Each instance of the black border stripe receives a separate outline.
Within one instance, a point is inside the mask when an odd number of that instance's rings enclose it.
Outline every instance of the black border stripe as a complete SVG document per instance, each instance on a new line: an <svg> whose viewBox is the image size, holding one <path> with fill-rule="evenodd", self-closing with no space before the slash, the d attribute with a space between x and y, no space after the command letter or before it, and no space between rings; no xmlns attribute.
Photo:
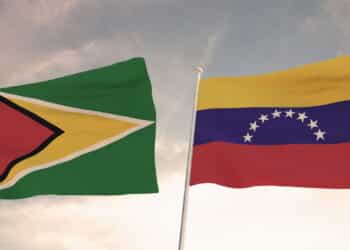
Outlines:
<svg viewBox="0 0 350 250"><path fill-rule="evenodd" d="M35 114L27 110L4 97L0 95L0 102L1 102L16 110L35 121L39 123L43 126L49 129L54 133L49 137L36 148L32 151L10 162L6 167L4 173L0 175L0 181L3 181L8 175L11 170L17 163L35 155L42 151L45 148L54 140L58 137L64 133L64 131L58 127L52 124Z"/></svg>

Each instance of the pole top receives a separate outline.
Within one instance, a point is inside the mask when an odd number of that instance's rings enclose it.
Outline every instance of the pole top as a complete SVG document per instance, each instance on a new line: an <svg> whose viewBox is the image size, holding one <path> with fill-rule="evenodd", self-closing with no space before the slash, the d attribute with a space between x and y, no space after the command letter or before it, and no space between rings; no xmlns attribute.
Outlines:
<svg viewBox="0 0 350 250"><path fill-rule="evenodd" d="M196 72L199 73L203 73L204 70L203 67L199 66L198 65L195 69Z"/></svg>

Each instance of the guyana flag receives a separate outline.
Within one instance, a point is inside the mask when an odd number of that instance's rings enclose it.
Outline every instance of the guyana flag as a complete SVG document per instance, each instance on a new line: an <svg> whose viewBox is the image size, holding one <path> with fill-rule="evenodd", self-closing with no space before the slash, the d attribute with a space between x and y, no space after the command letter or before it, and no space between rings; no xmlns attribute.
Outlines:
<svg viewBox="0 0 350 250"><path fill-rule="evenodd" d="M104 195L158 192L158 188L156 179L154 153L155 131L155 111L152 98L151 85L143 58L136 58L121 63L48 81L0 89L0 199L13 199L45 194L68 195Z"/></svg>

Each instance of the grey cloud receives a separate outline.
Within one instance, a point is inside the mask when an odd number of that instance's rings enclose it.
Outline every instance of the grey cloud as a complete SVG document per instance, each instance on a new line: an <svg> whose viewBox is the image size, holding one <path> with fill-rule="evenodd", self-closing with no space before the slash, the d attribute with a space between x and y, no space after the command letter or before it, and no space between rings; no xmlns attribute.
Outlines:
<svg viewBox="0 0 350 250"><path fill-rule="evenodd" d="M176 249L177 244L184 177L196 76L193 68L199 64L206 66L204 76L219 75L231 75L263 72L333 56L342 48L346 49L347 1L341 1L280 1L276 0L262 1L157 0L107 1L67 1L59 2L43 1L0 1L0 25L3 49L0 61L0 84L16 84L47 79L116 62L134 56L145 56L153 86L153 92L158 114L157 143L157 169L161 190L161 194L108 197L39 197L18 201L0 201L0 248L5 250L40 249L108 249ZM339 240L338 249L348 249L346 227L349 222L346 216L349 207L347 191L329 194L319 191L268 188L243 190L232 190L210 185L191 187L188 244L188 249L253 249L264 247L271 249L280 249L286 241L290 249L324 249ZM331 226L340 236L326 237L332 232L323 228ZM327 211L332 210L336 215L330 218ZM323 237L324 244L315 241Z"/></svg>
<svg viewBox="0 0 350 250"><path fill-rule="evenodd" d="M15 60L14 54L20 53L18 60L14 61L22 65L26 55L31 62L36 60L41 61L45 55L64 49L77 49L86 43L101 39L113 39L117 34L121 39L125 34L136 33L141 34L148 41L153 41L154 49L167 49L171 48L178 49L181 54L186 49L193 51L197 48L190 45L195 43L200 45L201 40L205 43L205 36L216 27L217 19L224 15L218 6L205 1L201 2L197 1L187 2L186 7L180 2L172 1L163 2L159 1L132 1L127 4L117 1L104 1L102 5L99 1L73 1L75 4L66 4L72 2L65 0L65 4L59 5L54 2L40 1L23 1L19 2L15 1L3 9L3 16L2 29L6 31L5 44L18 43L17 53L10 51L12 60ZM199 38L198 34L204 33ZM117 40L115 46L119 46Z"/></svg>

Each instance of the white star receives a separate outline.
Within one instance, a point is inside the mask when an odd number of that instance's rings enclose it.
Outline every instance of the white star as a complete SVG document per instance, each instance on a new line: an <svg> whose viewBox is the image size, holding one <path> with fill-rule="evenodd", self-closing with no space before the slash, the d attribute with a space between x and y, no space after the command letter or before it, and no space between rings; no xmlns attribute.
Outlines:
<svg viewBox="0 0 350 250"><path fill-rule="evenodd" d="M255 132L257 128L261 127L256 123L258 122L254 121L253 123L250 123L250 130L253 130Z"/></svg>
<svg viewBox="0 0 350 250"><path fill-rule="evenodd" d="M263 124L264 122L269 120L268 115L266 115L262 114L259 118L259 119Z"/></svg>
<svg viewBox="0 0 350 250"><path fill-rule="evenodd" d="M301 113L298 113L298 117L297 120L301 120L299 121L304 122L304 120L308 118L308 117L305 112Z"/></svg>
<svg viewBox="0 0 350 250"><path fill-rule="evenodd" d="M281 117L281 113L283 112L277 110L276 108L275 110L272 114L273 118L280 118Z"/></svg>
<svg viewBox="0 0 350 250"><path fill-rule="evenodd" d="M291 109L287 111L285 111L287 119L289 116L289 118L293 118L293 115L296 113Z"/></svg>
<svg viewBox="0 0 350 250"><path fill-rule="evenodd" d="M317 120L313 121L314 120L310 119L310 123L306 126L310 127L311 131L313 128L317 128L318 126L318 121Z"/></svg>
<svg viewBox="0 0 350 250"><path fill-rule="evenodd" d="M253 136L248 133L244 136L243 135L244 141L245 142L251 142L253 137Z"/></svg>
<svg viewBox="0 0 350 250"><path fill-rule="evenodd" d="M324 134L325 136L326 132L325 131L321 131L320 128L318 131L313 134L317 136L316 137L317 141L321 140L325 140Z"/></svg>

